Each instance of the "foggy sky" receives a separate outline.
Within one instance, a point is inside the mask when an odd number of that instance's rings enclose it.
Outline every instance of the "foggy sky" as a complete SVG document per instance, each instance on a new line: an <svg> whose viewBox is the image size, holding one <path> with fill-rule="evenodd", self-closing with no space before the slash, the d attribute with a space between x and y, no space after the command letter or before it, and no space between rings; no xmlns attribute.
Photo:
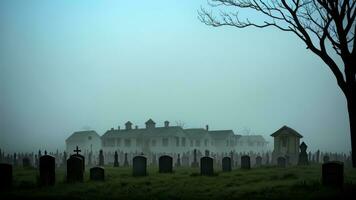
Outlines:
<svg viewBox="0 0 356 200"><path fill-rule="evenodd" d="M203 127L208 124L211 129L231 129L237 134L245 133L243 129L250 129L252 134L262 134L273 145L270 135L284 125L290 126L303 135L309 150L350 151L348 119L345 99L331 72L319 58L312 54L298 38L292 34L272 29L238 29L229 27L215 28L204 25L197 18L197 10L206 4L205 0L193 0L117 1L69 1L27 1L1 0L0 5L0 147L6 151L28 151L46 149L51 151L64 149L66 138L73 132L90 127L101 135L112 127L122 126L129 120L140 127L151 117L159 126L163 126L163 120L169 120L173 126L176 121L183 121L188 128Z"/></svg>

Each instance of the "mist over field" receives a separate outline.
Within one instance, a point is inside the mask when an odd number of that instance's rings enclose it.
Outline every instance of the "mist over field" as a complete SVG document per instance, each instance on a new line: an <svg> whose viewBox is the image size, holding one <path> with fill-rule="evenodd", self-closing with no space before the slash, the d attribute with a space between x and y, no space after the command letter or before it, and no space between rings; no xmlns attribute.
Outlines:
<svg viewBox="0 0 356 200"><path fill-rule="evenodd" d="M312 54L296 36L273 29L259 29L251 28L242 30L227 27L213 28L205 25L197 19L197 9L206 4L205 0L193 1L189 0L175 1L171 0L145 1L61 1L31 1L1 0L0 8L0 148L8 152L35 151L41 148L49 151L64 150L66 138L75 131L93 129L101 135L110 128L124 127L124 123L129 120L140 127L144 127L144 122L151 118L161 127L166 119L173 125L182 122L189 128L203 128L208 124L211 129L231 129L237 134L261 134L273 145L271 134L285 124L303 134L302 140L309 146L307 150L350 152L350 132L345 98L336 83L334 76L320 59Z"/></svg>

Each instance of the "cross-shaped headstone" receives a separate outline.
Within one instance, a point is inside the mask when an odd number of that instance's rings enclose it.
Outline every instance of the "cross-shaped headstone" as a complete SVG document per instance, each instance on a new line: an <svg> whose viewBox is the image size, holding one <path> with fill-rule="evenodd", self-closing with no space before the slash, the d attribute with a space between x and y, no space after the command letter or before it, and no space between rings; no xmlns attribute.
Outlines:
<svg viewBox="0 0 356 200"><path fill-rule="evenodd" d="M77 145L75 150L72 151L76 152L77 156L78 155L80 154L78 153L82 151L80 150L79 149Z"/></svg>

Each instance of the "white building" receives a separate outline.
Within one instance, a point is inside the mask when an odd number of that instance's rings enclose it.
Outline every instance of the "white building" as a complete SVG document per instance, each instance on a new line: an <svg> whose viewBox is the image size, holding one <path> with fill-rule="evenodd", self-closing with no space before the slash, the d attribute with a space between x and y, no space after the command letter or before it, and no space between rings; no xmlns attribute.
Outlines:
<svg viewBox="0 0 356 200"><path fill-rule="evenodd" d="M132 127L133 124L129 121L125 124L125 129L113 129L106 131L100 139L99 136L95 137L95 142L101 141L100 145L94 144L93 137L95 136L91 135L92 139L88 140L89 136L87 132L76 132L66 140L67 148L71 152L77 145L85 150L89 149L96 152L101 148L105 152L112 152L116 151L144 153L182 153L196 149L202 152L206 150L217 153L227 153L232 151L239 152L249 151L260 152L267 151L267 141L261 136L247 136L235 135L232 130L209 130L208 126L205 128L198 128L184 129L179 126L170 126L168 121L164 121L164 126L160 127L156 127L156 123L150 118L145 124L145 128Z"/></svg>

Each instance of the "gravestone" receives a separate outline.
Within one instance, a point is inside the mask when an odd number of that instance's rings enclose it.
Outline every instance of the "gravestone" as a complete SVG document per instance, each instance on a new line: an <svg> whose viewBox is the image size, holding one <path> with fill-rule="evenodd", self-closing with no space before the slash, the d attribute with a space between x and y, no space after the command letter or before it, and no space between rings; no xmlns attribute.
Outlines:
<svg viewBox="0 0 356 200"><path fill-rule="evenodd" d="M205 157L207 156L200 158L200 169L201 175L206 176L210 176L214 175L213 164L213 159L210 157Z"/></svg>
<svg viewBox="0 0 356 200"><path fill-rule="evenodd" d="M39 179L40 183L38 184L45 186L50 186L55 184L55 159L53 156L47 155L43 155L45 156L41 156L39 160L39 165L40 177Z"/></svg>
<svg viewBox="0 0 356 200"><path fill-rule="evenodd" d="M71 157L74 156L78 157L82 159L82 163L83 173L85 170L85 157L82 155L78 153L82 151L80 150L79 149L77 145L75 150L72 150L77 154L71 155Z"/></svg>
<svg viewBox="0 0 356 200"><path fill-rule="evenodd" d="M234 154L232 150L230 153L230 157L231 161L230 159L231 164L231 168L232 168L236 167L234 165Z"/></svg>
<svg viewBox="0 0 356 200"><path fill-rule="evenodd" d="M105 179L105 172L104 168L100 167L94 167L90 169L90 180L97 181L104 181Z"/></svg>
<svg viewBox="0 0 356 200"><path fill-rule="evenodd" d="M147 174L147 158L143 156L135 156L133 159L133 176L146 176Z"/></svg>
<svg viewBox="0 0 356 200"><path fill-rule="evenodd" d="M92 163L92 159L93 153L91 150L88 155L88 166L92 166L93 164Z"/></svg>
<svg viewBox="0 0 356 200"><path fill-rule="evenodd" d="M286 158L282 157L278 157L277 160L277 166L281 168L285 168L286 166Z"/></svg>
<svg viewBox="0 0 356 200"><path fill-rule="evenodd" d="M83 182L83 172L84 174L83 165L84 160L80 157L74 156L70 156L70 157L67 161L67 182Z"/></svg>
<svg viewBox="0 0 356 200"><path fill-rule="evenodd" d="M173 158L171 156L165 155L160 157L159 158L159 173L172 173L173 163Z"/></svg>
<svg viewBox="0 0 356 200"><path fill-rule="evenodd" d="M103 150L100 150L99 153L99 166L104 166L104 159Z"/></svg>
<svg viewBox="0 0 356 200"><path fill-rule="evenodd" d="M317 150L316 155L316 162L319 163L320 163L320 150Z"/></svg>
<svg viewBox="0 0 356 200"><path fill-rule="evenodd" d="M0 166L0 190L6 189L11 187L12 185L13 176L13 172L12 165L4 163L1 163Z"/></svg>
<svg viewBox="0 0 356 200"><path fill-rule="evenodd" d="M128 159L127 154L126 152L124 155L124 165L122 166L126 167L129 167Z"/></svg>
<svg viewBox="0 0 356 200"><path fill-rule="evenodd" d="M308 165L308 155L306 151L307 147L307 146L303 141L300 146L300 150L298 162L298 165Z"/></svg>
<svg viewBox="0 0 356 200"><path fill-rule="evenodd" d="M17 155L15 152L13 158L13 163L14 167L16 167L18 163L17 162Z"/></svg>
<svg viewBox="0 0 356 200"><path fill-rule="evenodd" d="M191 165L193 168L197 168L199 165L199 163L197 161L197 151L198 150L194 149L193 154L194 158L192 159L194 159Z"/></svg>
<svg viewBox="0 0 356 200"><path fill-rule="evenodd" d="M265 164L268 165L269 165L269 162L270 158L269 153L266 153L266 160Z"/></svg>
<svg viewBox="0 0 356 200"><path fill-rule="evenodd" d="M230 160L233 160L229 157L224 157L222 160L222 171L225 172L230 172L232 168L232 161Z"/></svg>
<svg viewBox="0 0 356 200"><path fill-rule="evenodd" d="M342 187L344 182L344 166L342 162L336 161L331 161L333 162L329 162L322 164L322 184L325 186L331 186L338 187Z"/></svg>
<svg viewBox="0 0 356 200"><path fill-rule="evenodd" d="M62 167L66 168L67 159L67 155L66 151L63 152L62 163Z"/></svg>
<svg viewBox="0 0 356 200"><path fill-rule="evenodd" d="M329 156L327 155L326 154L323 158L323 162L325 163L329 162Z"/></svg>
<svg viewBox="0 0 356 200"><path fill-rule="evenodd" d="M119 167L118 156L117 150L116 152L115 150L114 161L114 167Z"/></svg>
<svg viewBox="0 0 356 200"><path fill-rule="evenodd" d="M247 155L243 155L245 156L241 156L241 169L249 169L251 168L250 161L250 157Z"/></svg>
<svg viewBox="0 0 356 200"><path fill-rule="evenodd" d="M180 167L181 165L181 163L180 154L178 154L177 162L176 163L176 167Z"/></svg>
<svg viewBox="0 0 356 200"><path fill-rule="evenodd" d="M256 163L255 162L256 167L261 167L262 165L262 157L261 156L257 156L255 159Z"/></svg>
<svg viewBox="0 0 356 200"><path fill-rule="evenodd" d="M27 157L26 157L22 159L23 167L26 168L30 168L31 166L30 159Z"/></svg>

